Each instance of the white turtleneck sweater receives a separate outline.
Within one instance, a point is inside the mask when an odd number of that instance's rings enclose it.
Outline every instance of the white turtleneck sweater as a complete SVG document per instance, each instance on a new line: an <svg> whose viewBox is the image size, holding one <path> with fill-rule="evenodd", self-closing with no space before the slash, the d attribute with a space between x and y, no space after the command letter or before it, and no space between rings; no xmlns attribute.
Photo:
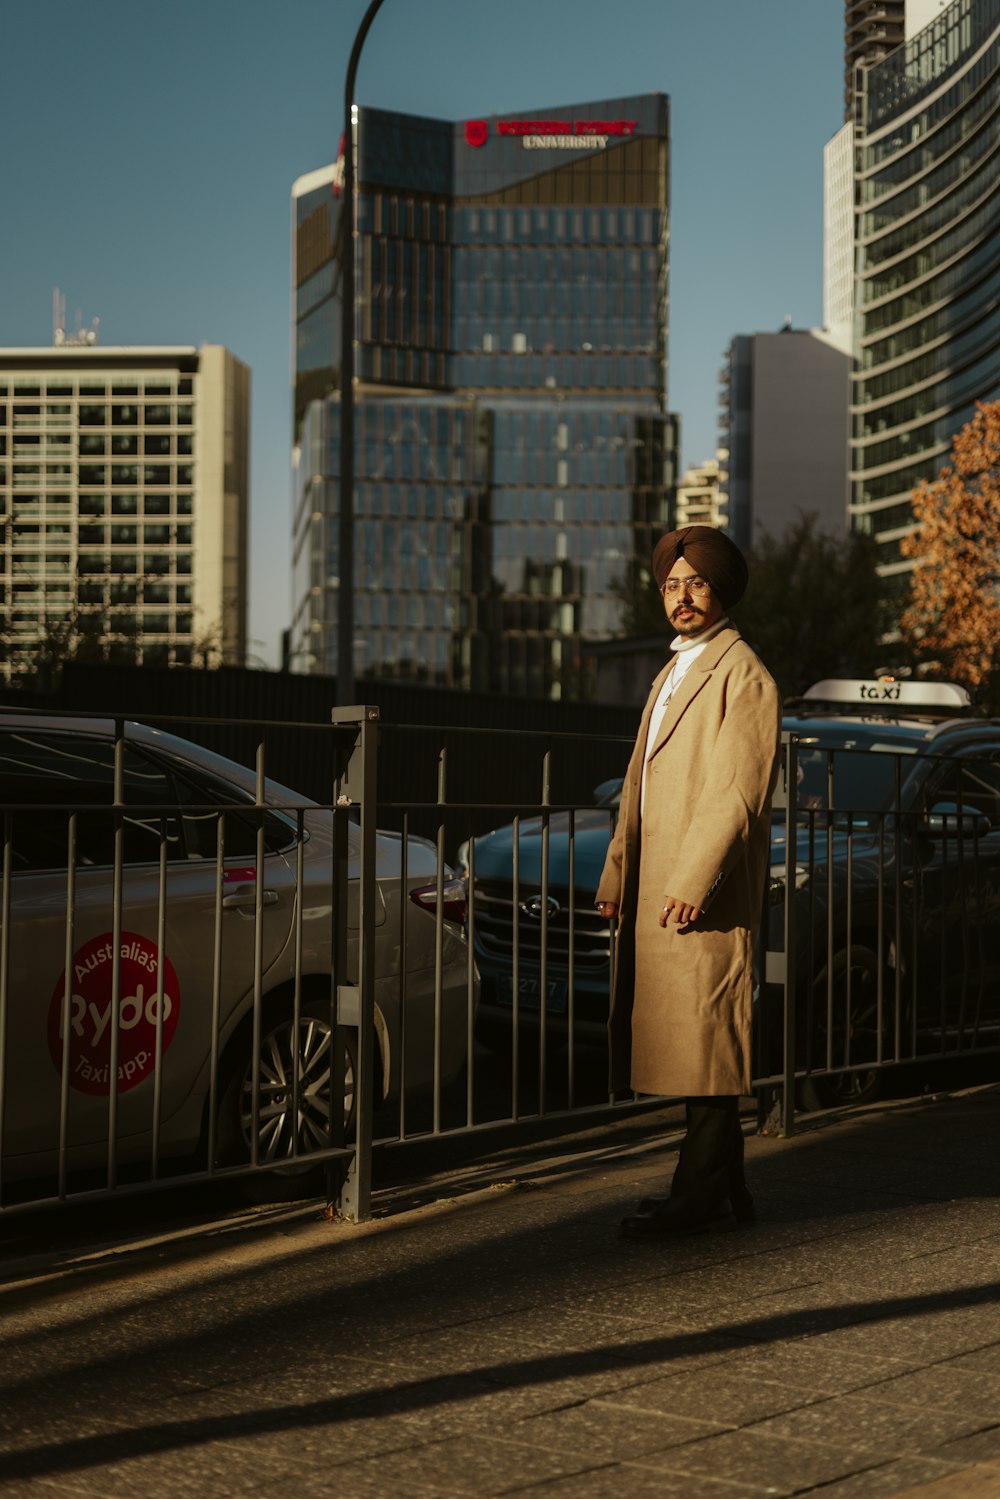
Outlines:
<svg viewBox="0 0 1000 1499"><path fill-rule="evenodd" d="M673 662L650 716L645 749L640 801L640 817L644 815L646 795L646 768L669 702L693 664L708 644L730 621L724 616L713 625L696 636L688 637L677 636L670 642L670 650L675 653Z"/></svg>

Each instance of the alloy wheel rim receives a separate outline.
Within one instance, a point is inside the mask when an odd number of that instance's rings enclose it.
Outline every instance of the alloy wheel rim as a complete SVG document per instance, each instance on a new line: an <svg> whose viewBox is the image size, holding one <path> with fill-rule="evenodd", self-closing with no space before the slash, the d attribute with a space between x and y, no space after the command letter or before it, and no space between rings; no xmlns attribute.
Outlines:
<svg viewBox="0 0 1000 1499"><path fill-rule="evenodd" d="M293 1020L285 1021L266 1035L261 1045L259 1110L257 1136L259 1161L289 1160L330 1146L329 1121L332 1047L330 1025L312 1016L300 1016L297 1031ZM240 1097L241 1128L249 1149L253 1135L253 1066L245 1072ZM354 1078L352 1057L345 1051L344 1107L345 1121L350 1119L353 1110ZM294 1084L296 1065L298 1069L298 1109L293 1120Z"/></svg>

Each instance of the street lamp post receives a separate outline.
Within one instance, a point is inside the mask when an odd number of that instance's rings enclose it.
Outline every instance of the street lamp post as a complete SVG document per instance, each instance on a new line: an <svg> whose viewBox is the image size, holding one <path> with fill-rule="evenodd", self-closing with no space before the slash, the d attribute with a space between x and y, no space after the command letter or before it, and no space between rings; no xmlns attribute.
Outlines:
<svg viewBox="0 0 1000 1499"><path fill-rule="evenodd" d="M354 431L355 247L354 87L360 54L372 22L384 0L371 0L354 40L346 74L344 108L344 175L342 221L343 228L340 405L340 458L338 530L339 552L337 687L338 704L352 705L355 693L354 658Z"/></svg>

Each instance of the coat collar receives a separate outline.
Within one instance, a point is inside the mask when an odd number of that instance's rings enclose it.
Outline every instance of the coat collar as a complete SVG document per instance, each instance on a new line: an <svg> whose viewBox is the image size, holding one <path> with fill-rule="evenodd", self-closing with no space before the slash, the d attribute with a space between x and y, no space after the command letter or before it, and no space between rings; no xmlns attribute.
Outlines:
<svg viewBox="0 0 1000 1499"><path fill-rule="evenodd" d="M676 691L672 696L662 719L655 742L650 751L649 758L658 752L670 737L684 713L710 678L711 674L734 644L742 638L738 630L730 624L711 639L686 673ZM648 732L649 716L673 662L665 666L655 680L646 715L644 715L644 732Z"/></svg>

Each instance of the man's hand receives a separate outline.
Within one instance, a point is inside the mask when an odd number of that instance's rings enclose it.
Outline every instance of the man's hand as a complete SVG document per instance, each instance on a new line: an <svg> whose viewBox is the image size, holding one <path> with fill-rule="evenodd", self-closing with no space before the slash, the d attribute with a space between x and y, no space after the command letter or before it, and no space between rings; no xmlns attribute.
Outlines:
<svg viewBox="0 0 1000 1499"><path fill-rule="evenodd" d="M675 924L679 926L686 925L699 919L703 914L702 909L674 898L668 896L665 901L659 917L659 923L661 927L666 927L668 923Z"/></svg>

